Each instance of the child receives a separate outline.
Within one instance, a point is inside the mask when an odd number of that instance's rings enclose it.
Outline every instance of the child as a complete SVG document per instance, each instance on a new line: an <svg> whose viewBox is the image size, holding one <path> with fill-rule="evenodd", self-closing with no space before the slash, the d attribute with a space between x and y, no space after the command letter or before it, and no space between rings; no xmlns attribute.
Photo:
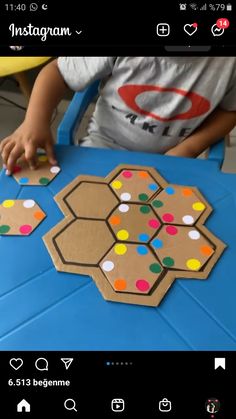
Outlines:
<svg viewBox="0 0 236 419"><path fill-rule="evenodd" d="M81 145L99 147L134 150L180 156L195 157L219 139L229 133L236 124L236 58L232 57L61 57L45 66L36 80L24 121L16 131L1 142L0 150L7 173L11 174L17 159L24 153L29 165L33 170L36 166L35 156L38 147L44 148L52 165L56 164L50 124L53 111L63 97L68 86L76 91L82 90L96 79L101 79L100 94L95 111L90 123L87 137L81 141Z"/></svg>

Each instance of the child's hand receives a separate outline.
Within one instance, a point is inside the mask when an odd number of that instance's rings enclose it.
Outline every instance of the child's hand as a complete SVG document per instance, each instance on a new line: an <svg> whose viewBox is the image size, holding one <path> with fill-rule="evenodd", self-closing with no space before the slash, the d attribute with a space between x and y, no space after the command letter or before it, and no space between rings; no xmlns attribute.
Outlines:
<svg viewBox="0 0 236 419"><path fill-rule="evenodd" d="M27 161L31 169L35 169L37 166L36 158L37 148L41 148L45 149L47 155L50 163L53 165L57 164L54 152L53 139L50 128L50 126L45 125L44 127L42 123L39 127L35 123L32 125L28 122L23 122L11 135L3 140L0 144L0 151L3 161L3 166L7 169L6 174L10 175L13 171L13 169L18 159L24 154L25 158Z"/></svg>

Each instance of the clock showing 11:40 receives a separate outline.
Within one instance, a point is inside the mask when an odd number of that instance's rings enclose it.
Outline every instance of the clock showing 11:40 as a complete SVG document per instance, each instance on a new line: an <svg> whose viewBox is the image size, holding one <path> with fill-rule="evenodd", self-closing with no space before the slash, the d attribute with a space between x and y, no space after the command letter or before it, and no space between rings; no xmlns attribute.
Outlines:
<svg viewBox="0 0 236 419"><path fill-rule="evenodd" d="M6 3L5 6L6 11L26 11L27 9L27 5L23 3L16 4L12 4Z"/></svg>

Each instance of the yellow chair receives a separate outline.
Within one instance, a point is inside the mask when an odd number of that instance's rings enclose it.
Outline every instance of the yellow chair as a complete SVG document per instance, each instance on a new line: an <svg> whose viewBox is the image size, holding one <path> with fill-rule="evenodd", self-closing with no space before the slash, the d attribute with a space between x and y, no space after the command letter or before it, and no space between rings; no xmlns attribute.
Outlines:
<svg viewBox="0 0 236 419"><path fill-rule="evenodd" d="M28 81L27 76L27 71L33 68L41 65L48 61L52 57L0 57L0 77L4 77L12 75L17 81L21 90L27 100L29 99L31 92L31 87Z"/></svg>

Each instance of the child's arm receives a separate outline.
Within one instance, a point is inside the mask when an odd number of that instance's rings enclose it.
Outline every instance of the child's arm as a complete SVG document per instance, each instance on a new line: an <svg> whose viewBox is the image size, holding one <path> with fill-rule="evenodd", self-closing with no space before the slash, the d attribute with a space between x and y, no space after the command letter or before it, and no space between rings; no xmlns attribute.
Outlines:
<svg viewBox="0 0 236 419"><path fill-rule="evenodd" d="M182 142L176 146L165 153L167 155L187 157L196 157L218 140L226 135L233 129L236 124L236 111L227 111L219 109L216 109L203 123L200 127L195 130L191 135Z"/></svg>
<svg viewBox="0 0 236 419"><path fill-rule="evenodd" d="M53 112L56 107L62 98L67 88L63 79L58 69L56 59L44 67L38 76L34 85L30 100L24 121L11 135L3 140L0 144L0 152L2 156L4 166L7 170L7 174L11 174L18 158L24 153L29 165L32 169L36 167L35 155L38 147L44 148L51 164L56 164L53 145L53 138L51 133L50 124Z"/></svg>

